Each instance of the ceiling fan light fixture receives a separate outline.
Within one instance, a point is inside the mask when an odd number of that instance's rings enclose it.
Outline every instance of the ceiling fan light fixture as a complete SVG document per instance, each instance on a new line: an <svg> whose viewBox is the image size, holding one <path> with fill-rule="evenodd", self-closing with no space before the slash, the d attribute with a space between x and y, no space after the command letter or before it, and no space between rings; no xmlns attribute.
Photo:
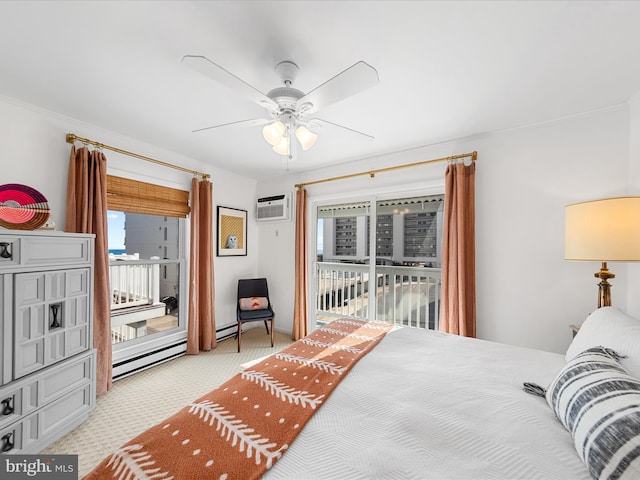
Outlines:
<svg viewBox="0 0 640 480"><path fill-rule="evenodd" d="M290 151L290 141L289 137L285 136L283 136L278 144L274 145L273 147L273 151L281 155L289 155Z"/></svg>
<svg viewBox="0 0 640 480"><path fill-rule="evenodd" d="M295 135L302 147L304 151L305 151L312 147L315 143L317 141L318 135L312 132L304 125L299 125L295 132Z"/></svg>
<svg viewBox="0 0 640 480"><path fill-rule="evenodd" d="M268 111L267 117L226 123L199 129L193 132L231 125L264 126L262 130L265 141L270 144L276 153L292 157L291 148L297 153L299 149L295 142L291 143L294 133L303 151L309 150L316 143L318 135L309 129L327 123L373 139L373 136L325 120L313 119L309 120L307 116L333 104L378 84L380 79L375 68L363 61L357 62L310 91L305 93L293 87L299 68L294 62L287 60L279 63L275 68L282 81L283 86L277 87L265 94L216 63L201 55L184 55L182 59L184 63L220 84L229 87Z"/></svg>
<svg viewBox="0 0 640 480"><path fill-rule="evenodd" d="M265 125L263 129L263 136L266 141L271 145L275 147L280 144L283 138L283 134L285 133L285 125L281 121L277 121L270 124Z"/></svg>

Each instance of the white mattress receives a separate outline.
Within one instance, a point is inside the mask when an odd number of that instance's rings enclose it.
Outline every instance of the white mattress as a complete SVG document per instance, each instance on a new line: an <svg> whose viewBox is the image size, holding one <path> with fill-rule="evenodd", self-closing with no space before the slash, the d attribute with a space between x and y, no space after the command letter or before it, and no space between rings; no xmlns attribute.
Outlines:
<svg viewBox="0 0 640 480"><path fill-rule="evenodd" d="M271 480L416 479L492 479L589 480L590 476L576 452L570 435L555 417L544 399L522 392L522 382L528 381L547 386L564 364L564 355L403 327L391 333L371 352L356 365L305 427L286 453L262 478Z"/></svg>

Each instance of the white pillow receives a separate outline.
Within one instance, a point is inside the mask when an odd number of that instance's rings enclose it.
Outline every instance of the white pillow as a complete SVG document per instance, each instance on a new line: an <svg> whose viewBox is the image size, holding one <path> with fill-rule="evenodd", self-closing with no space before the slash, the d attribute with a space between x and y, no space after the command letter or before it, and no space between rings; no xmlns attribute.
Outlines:
<svg viewBox="0 0 640 480"><path fill-rule="evenodd" d="M567 362L573 359L582 352L593 347L602 346L614 350L621 358L621 364L633 377L640 378L640 320L632 317L614 307L603 307L592 312L581 326L578 332L567 350L565 358Z"/></svg>

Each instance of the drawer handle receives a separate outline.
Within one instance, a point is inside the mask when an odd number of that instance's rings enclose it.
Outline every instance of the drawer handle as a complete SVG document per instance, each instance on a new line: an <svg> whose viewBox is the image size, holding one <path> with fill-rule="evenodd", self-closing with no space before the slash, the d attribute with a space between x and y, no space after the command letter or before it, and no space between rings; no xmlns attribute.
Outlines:
<svg viewBox="0 0 640 480"><path fill-rule="evenodd" d="M0 257L10 259L12 258L12 254L9 248L11 244L6 242L0 242Z"/></svg>
<svg viewBox="0 0 640 480"><path fill-rule="evenodd" d="M2 411L2 415L10 415L10 414L14 413L14 408L12 404L13 400L13 396L5 399L0 402L3 406Z"/></svg>
<svg viewBox="0 0 640 480"><path fill-rule="evenodd" d="M7 452L13 449L14 445L14 444L11 440L11 438L13 434L13 432L12 432L5 434L2 438L3 445L2 446L2 452Z"/></svg>

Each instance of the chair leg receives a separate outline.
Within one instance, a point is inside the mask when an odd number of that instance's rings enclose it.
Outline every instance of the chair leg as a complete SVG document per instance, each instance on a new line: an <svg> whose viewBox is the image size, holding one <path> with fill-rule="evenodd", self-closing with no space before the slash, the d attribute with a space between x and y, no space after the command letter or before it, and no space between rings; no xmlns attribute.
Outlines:
<svg viewBox="0 0 640 480"><path fill-rule="evenodd" d="M267 324L267 320L264 320L264 324L267 332L268 335L269 333L269 329Z"/></svg>
<svg viewBox="0 0 640 480"><path fill-rule="evenodd" d="M241 346L241 341L242 325L239 321L238 323L237 340L237 351L239 354Z"/></svg>
<svg viewBox="0 0 640 480"><path fill-rule="evenodd" d="M274 345L274 330L273 326L274 318L270 319L271 327L271 347L275 346Z"/></svg>

